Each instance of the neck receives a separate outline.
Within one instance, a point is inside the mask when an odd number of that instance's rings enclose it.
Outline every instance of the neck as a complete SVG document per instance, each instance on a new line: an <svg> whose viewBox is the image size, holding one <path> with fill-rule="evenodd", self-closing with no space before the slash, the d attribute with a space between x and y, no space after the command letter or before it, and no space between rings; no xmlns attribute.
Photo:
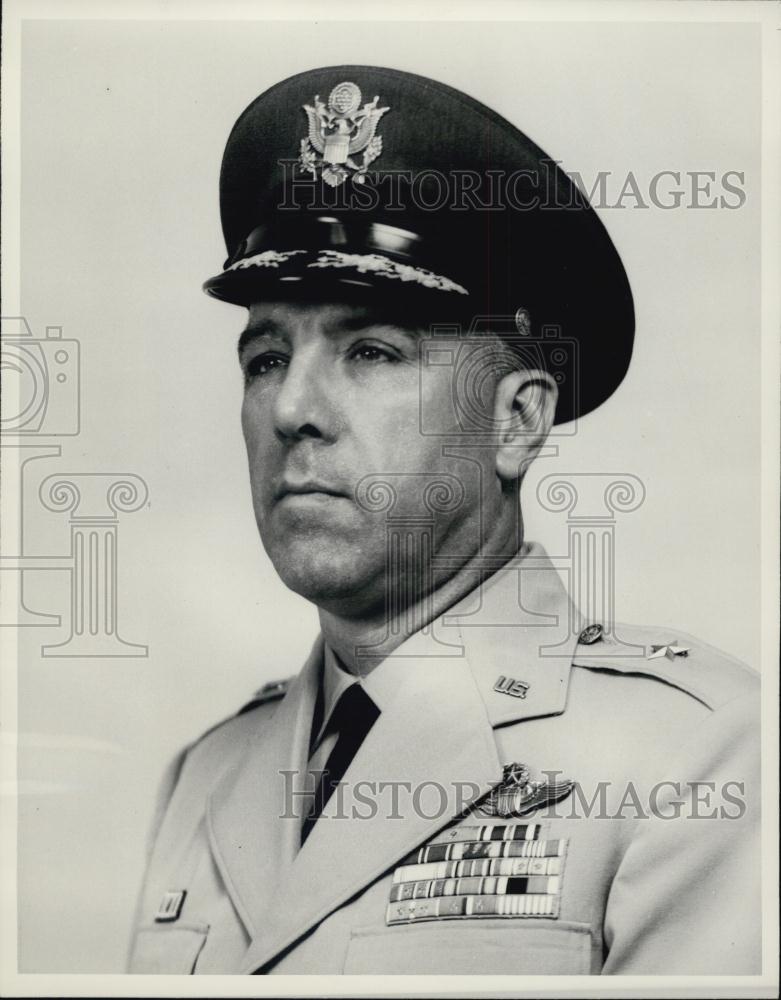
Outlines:
<svg viewBox="0 0 781 1000"><path fill-rule="evenodd" d="M485 541L480 549L449 575L436 582L435 586L412 601L406 602L387 600L384 608L374 613L355 616L319 609L320 624L324 639L349 671L363 677L412 635L423 629L516 555L522 541L522 533L512 531L499 538L491 537Z"/></svg>

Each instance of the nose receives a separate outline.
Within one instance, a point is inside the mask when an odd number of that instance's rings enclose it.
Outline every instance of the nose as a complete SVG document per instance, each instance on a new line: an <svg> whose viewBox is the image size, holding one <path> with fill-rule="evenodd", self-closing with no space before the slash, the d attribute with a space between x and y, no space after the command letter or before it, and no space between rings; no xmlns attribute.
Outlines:
<svg viewBox="0 0 781 1000"><path fill-rule="evenodd" d="M317 351L303 349L295 352L289 362L274 402L274 426L277 437L282 441L288 443L307 438L329 442L334 440L338 432L339 420L326 359Z"/></svg>

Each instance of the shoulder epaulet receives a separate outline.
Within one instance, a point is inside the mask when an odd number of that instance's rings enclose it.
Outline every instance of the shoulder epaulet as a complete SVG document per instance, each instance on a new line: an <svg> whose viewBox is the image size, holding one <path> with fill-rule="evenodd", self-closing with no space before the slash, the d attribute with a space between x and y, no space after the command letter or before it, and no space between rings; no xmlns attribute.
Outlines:
<svg viewBox="0 0 781 1000"><path fill-rule="evenodd" d="M264 704L279 700L284 697L292 679L267 682L256 692L252 699L237 712L228 717L221 720L210 727L196 740L187 748L188 751L201 744L214 733L222 730L228 724L242 715Z"/></svg>
<svg viewBox="0 0 781 1000"><path fill-rule="evenodd" d="M267 682L253 695L251 700L241 708L237 715L241 715L269 702L277 701L284 697L290 684L290 679Z"/></svg>
<svg viewBox="0 0 781 1000"><path fill-rule="evenodd" d="M609 633L599 625L588 626L581 634L573 659L573 665L590 669L653 677L685 692L713 710L757 688L758 674L744 663L686 633L665 627L631 625L616 623Z"/></svg>

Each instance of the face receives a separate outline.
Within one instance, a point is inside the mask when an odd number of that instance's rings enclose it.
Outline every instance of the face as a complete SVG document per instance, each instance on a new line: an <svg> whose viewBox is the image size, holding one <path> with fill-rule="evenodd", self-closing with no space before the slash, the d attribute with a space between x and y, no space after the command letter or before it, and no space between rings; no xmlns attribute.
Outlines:
<svg viewBox="0 0 781 1000"><path fill-rule="evenodd" d="M457 447L466 440L453 399L453 369L446 365L427 365L421 357L421 334L355 305L267 303L253 305L239 349L245 384L241 421L247 449L254 510L262 541L282 581L293 590L326 609L365 614L382 607L393 582L411 594L428 586L426 551L465 559L478 550L483 532L500 502L500 489L491 465L491 449Z"/></svg>

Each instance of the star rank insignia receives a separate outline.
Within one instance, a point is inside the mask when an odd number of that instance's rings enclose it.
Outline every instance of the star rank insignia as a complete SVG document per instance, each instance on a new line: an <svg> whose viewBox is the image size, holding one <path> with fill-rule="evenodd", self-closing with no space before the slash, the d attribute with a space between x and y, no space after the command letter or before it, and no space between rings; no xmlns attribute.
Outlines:
<svg viewBox="0 0 781 1000"><path fill-rule="evenodd" d="M568 779L560 781L530 781L530 772L526 765L518 763L504 765L502 782L493 790L476 811L484 816L520 817L559 801L569 795L574 786L574 782Z"/></svg>
<svg viewBox="0 0 781 1000"><path fill-rule="evenodd" d="M345 81L334 87L329 96L327 104L322 102L317 94L314 99L314 106L304 105L308 120L308 136L302 139L300 144L299 167L317 177L319 171L324 182L333 187L341 185L352 172L356 183L364 183L368 166L382 153L382 137L376 134L377 125L389 107L378 107L379 96L361 107L362 94L356 83ZM360 153L364 154L360 162L352 158Z"/></svg>
<svg viewBox="0 0 781 1000"><path fill-rule="evenodd" d="M651 652L648 654L647 659L657 658L664 656L673 662L678 657L688 657L690 649L678 644L676 639L672 639L668 644L654 645L651 646Z"/></svg>

